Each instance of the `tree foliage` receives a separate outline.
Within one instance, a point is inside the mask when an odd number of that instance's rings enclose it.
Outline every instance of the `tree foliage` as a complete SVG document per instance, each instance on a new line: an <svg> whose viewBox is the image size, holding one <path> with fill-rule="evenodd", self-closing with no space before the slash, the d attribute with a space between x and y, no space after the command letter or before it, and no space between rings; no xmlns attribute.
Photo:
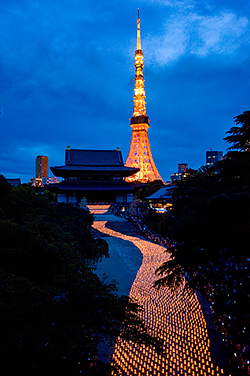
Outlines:
<svg viewBox="0 0 250 376"><path fill-rule="evenodd" d="M210 168L204 166L196 173L179 182L173 192L173 208L163 218L165 225L163 231L164 235L170 239L167 251L170 255L169 259L155 271L159 278L155 283L155 287L159 288L165 286L176 292L185 280L185 288L191 293L195 290L202 292L207 298L218 316L218 325L222 324L222 331L234 355L239 361L235 368L242 368L243 372L247 369L247 360L250 352L249 343L250 322L248 308L250 304L249 266L250 200L250 155L248 145L250 126L250 110L235 118L236 124L242 127L234 127L228 132L230 136L226 137L226 141L232 144L224 159Z"/></svg>
<svg viewBox="0 0 250 376"><path fill-rule="evenodd" d="M250 207L250 156L245 147L249 139L250 119L250 111L246 111L233 119L237 125L242 124L236 130L234 126L229 132L232 136L225 137L227 141L233 144L224 159L211 168L204 167L184 180L178 182L177 188L173 190L173 208L163 219L166 224L163 231L165 236L173 240L170 247L169 252L177 258L182 267L179 271L184 275L185 271L193 282L191 275L200 268L206 267L207 263L215 263L224 258L235 257L238 262L245 262L248 255L248 236L250 229L249 211ZM172 258L165 264L167 284L169 271L177 267L169 268L173 262ZM165 273L162 266L157 272L161 276ZM242 151L230 151L237 148Z"/></svg>
<svg viewBox="0 0 250 376"><path fill-rule="evenodd" d="M6 374L19 375L23 373L27 375L76 375L80 373L87 375L99 375L98 346L102 341L113 341L122 329L123 337L130 339L133 327L133 337L139 341L142 331L146 339L152 342L137 314L138 306L127 297L118 297L115 283L107 284L99 279L93 272L93 265L103 257L108 257L107 243L102 239L94 240L91 235L92 215L81 209L63 204L54 204L47 192L42 194L27 185L16 188L12 186L0 175L0 345L0 355ZM131 323L129 331L123 322Z"/></svg>
<svg viewBox="0 0 250 376"><path fill-rule="evenodd" d="M160 180L156 180L151 182L150 182L143 185L143 187L139 189L136 195L137 195L137 198L141 199L139 200L143 200L147 197L151 195L161 188L164 185L162 181Z"/></svg>
<svg viewBox="0 0 250 376"><path fill-rule="evenodd" d="M225 132L230 135L226 137L225 136L224 140L232 145L227 149L230 150L249 151L250 135L250 111L246 111L241 114L233 118L236 125L242 125L240 126L235 126L231 128L228 132Z"/></svg>

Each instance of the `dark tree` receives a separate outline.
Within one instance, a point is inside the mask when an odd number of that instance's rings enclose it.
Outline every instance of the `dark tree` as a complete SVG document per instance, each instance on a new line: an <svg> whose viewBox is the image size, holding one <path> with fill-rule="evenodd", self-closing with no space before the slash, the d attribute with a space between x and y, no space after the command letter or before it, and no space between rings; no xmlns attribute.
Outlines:
<svg viewBox="0 0 250 376"><path fill-rule="evenodd" d="M13 187L0 175L0 345L0 355L2 367L8 375L46 376L55 375L101 375L103 367L99 361L98 345L103 341L112 343L121 331L124 338L131 339L138 342L142 340L157 346L158 342L151 338L138 314L139 307L127 297L118 297L115 283L107 284L99 279L93 271L94 264L103 257L108 257L107 243L101 239L94 240L91 235L92 215L81 209L65 204L55 204L47 194L41 194L29 186Z"/></svg>
<svg viewBox="0 0 250 376"><path fill-rule="evenodd" d="M249 251L250 216L250 155L249 151L250 129L250 110L234 118L236 125L242 125L231 128L224 140L231 144L224 159L211 168L202 168L196 173L177 183L177 187L173 194L173 208L168 214L164 233L169 239L169 247L166 251L171 257L155 271L160 278L155 282L155 287L160 288L165 286L176 292L185 280L185 288L191 293L196 290L204 294L213 308L218 327L223 334L231 352L236 366L232 372L236 375L247 375L248 363L250 352L250 322L249 315L250 297L249 293L250 287L249 270L250 266Z"/></svg>
<svg viewBox="0 0 250 376"><path fill-rule="evenodd" d="M157 180L150 182L143 185L143 187L138 190L137 194L136 194L138 199L143 200L147 197L151 195L161 188L162 186L163 188L163 182L160 180Z"/></svg>
<svg viewBox="0 0 250 376"><path fill-rule="evenodd" d="M246 111L241 114L233 118L236 125L242 125L240 126L235 126L233 127L228 131L225 133L230 135L224 138L226 142L231 144L231 145L228 149L228 150L249 151L250 135L250 111Z"/></svg>

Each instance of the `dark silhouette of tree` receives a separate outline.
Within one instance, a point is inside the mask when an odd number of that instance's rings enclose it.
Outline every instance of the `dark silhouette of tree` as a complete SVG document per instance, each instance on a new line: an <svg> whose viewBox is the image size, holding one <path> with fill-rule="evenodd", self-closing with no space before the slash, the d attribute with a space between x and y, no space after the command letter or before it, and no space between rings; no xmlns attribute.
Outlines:
<svg viewBox="0 0 250 376"><path fill-rule="evenodd" d="M144 200L146 196L147 197L151 195L161 188L164 185L162 181L160 180L157 180L144 184L142 188L140 188L136 194L137 198L141 200Z"/></svg>
<svg viewBox="0 0 250 376"><path fill-rule="evenodd" d="M250 111L246 111L241 114L233 118L236 125L242 124L241 125L240 127L235 126L230 129L230 130L225 133L230 135L224 138L224 140L228 143L233 144L227 149L230 150L249 151L250 133Z"/></svg>
<svg viewBox="0 0 250 376"><path fill-rule="evenodd" d="M47 376L54 375L99 375L103 366L99 361L98 345L104 340L111 343L122 332L122 337L139 342L143 341L156 346L159 342L148 335L146 328L138 315L139 306L127 297L118 297L115 283L108 284L100 280L93 271L94 263L104 257L108 257L107 243L102 239L94 240L91 235L92 215L82 209L64 204L55 204L51 199L50 195L42 194L28 185L13 188L0 174L0 344L0 356L3 368L8 375Z"/></svg>
<svg viewBox="0 0 250 376"><path fill-rule="evenodd" d="M166 225L164 235L169 238L168 260L155 271L160 278L154 283L156 288L166 287L176 292L185 280L185 289L190 293L196 290L204 294L212 306L215 313L218 326L223 334L231 352L236 365L234 369L235 375L247 375L248 366L247 361L250 355L249 341L250 323L248 308L250 304L249 289L249 244L250 222L250 155L249 151L250 129L250 111L246 111L234 118L235 124L242 126L232 127L226 134L225 141L231 144L224 159L210 168L204 166L197 172L183 180L177 182L177 187L173 191L173 207L164 220Z"/></svg>

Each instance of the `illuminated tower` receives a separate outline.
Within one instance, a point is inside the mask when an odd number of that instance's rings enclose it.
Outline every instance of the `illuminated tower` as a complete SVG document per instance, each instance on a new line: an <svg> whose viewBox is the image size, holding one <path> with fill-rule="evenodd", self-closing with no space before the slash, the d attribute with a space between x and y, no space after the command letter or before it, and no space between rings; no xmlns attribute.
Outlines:
<svg viewBox="0 0 250 376"><path fill-rule="evenodd" d="M162 179L158 172L152 157L148 135L149 124L150 120L146 114L146 108L143 72L143 52L141 48L140 25L139 12L138 8L137 31L137 48L135 52L135 66L136 70L134 96L134 109L133 116L130 120L130 124L132 128L132 134L129 153L126 162L124 166L140 168L139 172L130 177L126 178L127 181L139 181L144 183L156 180L162 180Z"/></svg>

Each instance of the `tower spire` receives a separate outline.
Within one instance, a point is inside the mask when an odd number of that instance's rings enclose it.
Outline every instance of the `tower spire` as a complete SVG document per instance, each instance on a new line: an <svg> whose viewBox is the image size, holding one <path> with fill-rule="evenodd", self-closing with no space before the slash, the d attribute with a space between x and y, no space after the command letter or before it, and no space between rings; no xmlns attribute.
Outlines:
<svg viewBox="0 0 250 376"><path fill-rule="evenodd" d="M137 50L141 50L141 44L140 29L140 22L139 13L139 9L138 7L138 11L137 26Z"/></svg>
<svg viewBox="0 0 250 376"><path fill-rule="evenodd" d="M130 120L132 129L132 134L129 153L126 162L124 166L140 168L140 171L126 179L126 181L139 181L143 183L156 180L162 180L162 179L158 172L153 160L150 148L148 135L149 123L149 119L146 113L145 90L144 86L143 69L144 66L143 61L143 52L141 48L140 22L139 13L139 9L138 7L137 30L137 48L135 52L135 85L133 101L134 99L134 107L133 116Z"/></svg>
<svg viewBox="0 0 250 376"><path fill-rule="evenodd" d="M135 79L134 100L134 110L133 117L142 115L146 116L146 104L145 99L146 99L144 86L143 69L144 66L143 61L143 52L141 48L140 22L139 13L139 7L138 9L137 30L137 48L135 52L135 64L136 72Z"/></svg>

